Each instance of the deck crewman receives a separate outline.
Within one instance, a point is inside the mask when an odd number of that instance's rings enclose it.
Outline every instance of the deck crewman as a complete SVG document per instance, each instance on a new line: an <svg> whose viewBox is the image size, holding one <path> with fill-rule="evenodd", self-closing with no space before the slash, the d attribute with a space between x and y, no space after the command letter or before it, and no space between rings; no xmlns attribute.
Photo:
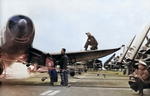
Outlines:
<svg viewBox="0 0 150 96"><path fill-rule="evenodd" d="M94 37L95 36L92 36L89 32L85 34L89 37L88 38L84 47L86 51L88 47L89 44L91 47L91 48L89 49L94 50L98 49L97 44L98 46L98 43Z"/></svg>
<svg viewBox="0 0 150 96"><path fill-rule="evenodd" d="M68 73L67 68L68 56L65 54L66 50L65 48L62 48L61 53L60 67L60 71L61 81L61 85L64 86L68 86Z"/></svg>

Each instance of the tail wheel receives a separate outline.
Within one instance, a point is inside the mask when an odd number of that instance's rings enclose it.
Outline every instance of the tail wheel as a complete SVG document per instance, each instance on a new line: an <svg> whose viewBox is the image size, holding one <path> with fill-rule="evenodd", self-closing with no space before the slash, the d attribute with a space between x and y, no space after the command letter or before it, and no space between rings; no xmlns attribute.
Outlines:
<svg viewBox="0 0 150 96"><path fill-rule="evenodd" d="M5 66L3 62L1 60L0 65L0 76L2 74L5 68Z"/></svg>

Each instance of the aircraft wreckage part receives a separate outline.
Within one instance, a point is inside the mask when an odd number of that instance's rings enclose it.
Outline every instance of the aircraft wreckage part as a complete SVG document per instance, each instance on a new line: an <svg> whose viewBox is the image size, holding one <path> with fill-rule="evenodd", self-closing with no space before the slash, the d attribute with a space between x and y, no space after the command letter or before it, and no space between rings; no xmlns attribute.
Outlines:
<svg viewBox="0 0 150 96"><path fill-rule="evenodd" d="M2 74L5 68L5 66L3 62L0 62L0 76Z"/></svg>

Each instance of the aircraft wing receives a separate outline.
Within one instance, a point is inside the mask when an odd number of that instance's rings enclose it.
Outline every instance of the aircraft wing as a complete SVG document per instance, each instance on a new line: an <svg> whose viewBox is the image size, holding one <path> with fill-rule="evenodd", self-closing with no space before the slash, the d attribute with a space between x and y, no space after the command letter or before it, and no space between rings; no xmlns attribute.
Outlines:
<svg viewBox="0 0 150 96"><path fill-rule="evenodd" d="M113 53L119 50L121 47L112 49L98 50L90 50L86 51L72 52L66 52L67 55L69 59L69 63L73 63L81 61L91 60L99 58L101 58L108 55ZM28 61L26 62L34 64L35 63L37 63L39 65L45 66L46 62L46 58L50 57L51 59L52 57L55 63L60 60L61 56L61 53L56 53L52 54L48 53L45 53L37 49L33 48L31 48L30 51L28 58Z"/></svg>
<svg viewBox="0 0 150 96"><path fill-rule="evenodd" d="M129 50L136 36L133 37L133 38L128 44L122 55L120 56L118 62L121 63L122 63L122 62Z"/></svg>
<svg viewBox="0 0 150 96"><path fill-rule="evenodd" d="M104 64L104 66L108 64L115 56L117 54L114 53Z"/></svg>
<svg viewBox="0 0 150 96"><path fill-rule="evenodd" d="M108 55L113 53L119 50L121 47L113 49L98 50L90 50L86 51L72 52L67 52L66 54L69 58L70 62L74 63L75 62L83 61L97 59L97 58L101 58ZM50 54L56 61L59 60L60 60L61 54Z"/></svg>

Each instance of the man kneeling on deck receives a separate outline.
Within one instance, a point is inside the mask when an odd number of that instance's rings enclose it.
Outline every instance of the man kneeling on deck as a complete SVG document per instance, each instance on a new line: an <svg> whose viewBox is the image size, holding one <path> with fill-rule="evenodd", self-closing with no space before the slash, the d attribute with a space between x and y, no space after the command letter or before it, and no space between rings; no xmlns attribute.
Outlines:
<svg viewBox="0 0 150 96"><path fill-rule="evenodd" d="M129 84L132 89L136 92L139 90L139 95L142 96L143 96L143 90L146 86L144 83L144 81L147 81L149 76L149 73L147 69L148 69L148 67L146 63L141 61L139 61L138 65L138 69L137 69L132 73L134 74L128 75L134 77L135 81L136 82L129 81Z"/></svg>

